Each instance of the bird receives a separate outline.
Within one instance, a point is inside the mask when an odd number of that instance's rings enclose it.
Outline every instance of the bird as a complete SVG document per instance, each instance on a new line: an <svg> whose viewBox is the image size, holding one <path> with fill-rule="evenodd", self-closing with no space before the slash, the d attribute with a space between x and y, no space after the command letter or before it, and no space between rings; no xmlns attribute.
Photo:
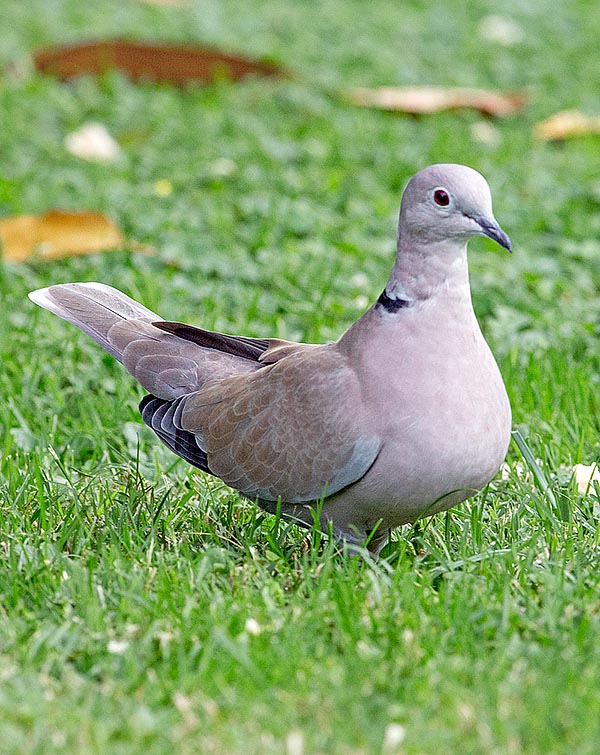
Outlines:
<svg viewBox="0 0 600 755"><path fill-rule="evenodd" d="M98 282L55 284L29 293L32 301L78 327L122 363L147 392L139 406L142 419L166 446L193 466L215 476L270 513L276 513L310 529L315 523L344 548L377 556L388 541L391 530L452 507L486 486L499 470L508 449L511 427L511 409L503 379L473 311L466 248L471 237L486 236L512 252L511 241L493 216L491 191L484 177L469 166L437 163L421 170L408 181L400 204L396 258L382 295L335 341L322 344L297 343L278 339L227 335L176 322L167 321L116 289Z"/></svg>

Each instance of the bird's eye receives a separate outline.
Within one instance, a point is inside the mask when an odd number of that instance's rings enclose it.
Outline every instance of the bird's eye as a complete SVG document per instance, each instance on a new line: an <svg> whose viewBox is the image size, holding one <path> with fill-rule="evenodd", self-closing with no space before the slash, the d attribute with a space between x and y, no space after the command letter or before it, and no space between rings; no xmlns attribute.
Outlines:
<svg viewBox="0 0 600 755"><path fill-rule="evenodd" d="M441 188L434 190L433 197L436 204L441 207L447 207L450 203L450 197L447 191Z"/></svg>

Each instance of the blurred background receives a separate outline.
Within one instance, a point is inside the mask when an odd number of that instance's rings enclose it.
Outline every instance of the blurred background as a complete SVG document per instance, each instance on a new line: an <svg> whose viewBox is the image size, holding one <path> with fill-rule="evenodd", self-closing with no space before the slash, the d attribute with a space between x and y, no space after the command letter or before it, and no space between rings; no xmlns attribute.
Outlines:
<svg viewBox="0 0 600 755"><path fill-rule="evenodd" d="M222 331L312 341L335 339L380 293L393 262L398 208L403 187L412 173L433 162L462 162L482 171L491 185L497 218L514 242L512 256L482 238L470 243L470 267L475 308L509 385L516 423L553 468L599 455L598 426L595 397L600 309L600 127L600 16L593 2L505 4L500 12L485 1L444 5L415 2L332 0L324 2L153 0L33 0L27 3L4 0L0 56L0 221L15 222L25 247L33 234L19 219L55 210L100 213L118 235L111 251L47 260L47 245L33 243L20 263L12 262L6 240L0 282L4 322L0 335L3 363L0 390L7 397L0 422L20 452L45 447L51 437L59 449L93 465L106 457L106 446L126 455L135 452L140 431L149 443L148 458L171 458L139 424L131 381L85 337L35 309L25 297L28 290L58 282L93 279L121 288L163 316ZM208 85L192 80L176 85L110 68L97 75L85 74L64 81L34 65L41 50L93 40L185 45L269 62L281 68L281 77L251 75L236 82L221 67ZM353 88L412 87L479 88L518 102L507 115L477 106L417 115L355 104ZM112 400L99 405L90 385ZM562 112L552 133L542 125ZM56 362L57 348L66 360L66 368ZM102 236L90 249L105 249Z"/></svg>
<svg viewBox="0 0 600 755"><path fill-rule="evenodd" d="M28 753L309 753L596 753L599 736L598 488L576 487L572 465L600 459L598 396L600 313L600 15L597 2L582 0L490 3L365 0L0 0L0 236L3 240L0 287L0 751ZM513 242L512 256L483 238L469 243L474 306L508 385L517 425L534 455L525 463L513 447L500 478L472 502L399 533L379 566L336 557L294 528L267 517L214 480L194 474L142 426L136 404L141 391L119 365L82 334L28 302L27 291L55 282L96 280L118 287L165 317L225 332L318 341L334 340L381 293L393 262L398 208L403 188L412 173L433 162L461 162L482 171L491 186L496 217ZM34 66L39 50L89 40L116 40L207 47L278 65L285 75L232 80L222 68L212 83L172 84L110 70L65 81ZM357 104L355 88L436 86L457 105L455 87L483 89L496 106L464 107L417 115ZM558 507L532 471L538 463L554 485ZM72 242L86 237L90 254L73 256ZM497 113L498 92L514 104L510 113ZM88 213L84 232L66 213ZM459 93L463 105L473 105L473 91Z"/></svg>
<svg viewBox="0 0 600 755"><path fill-rule="evenodd" d="M464 162L483 172L492 187L497 217L515 242L511 258L480 241L472 243L471 262L476 308L502 357L514 349L526 353L558 343L583 348L595 342L600 305L594 281L600 271L600 190L598 137L593 135L552 143L532 138L533 126L558 111L575 108L592 115L600 112L598 39L600 22L594 2L506 4L498 11L485 2L451 4L340 1L284 3L273 0L198 2L191 0L136 1L4 0L1 40L0 216L42 212L51 208L100 210L115 221L128 239L154 247L153 257L117 252L91 258L6 269L2 294L11 316L11 335L30 322L31 306L21 298L26 288L63 280L96 278L126 289L166 315L222 329L322 340L335 337L381 289L393 258L396 216L402 188L412 173L431 162ZM290 72L290 79L255 78L206 86L135 83L116 71L63 83L33 70L32 53L56 43L122 38L204 45L276 62ZM352 106L342 95L350 87L433 85L526 92L525 109L506 118L490 118L468 109L417 117ZM78 158L66 149L64 139L90 121L100 123L117 143L120 155L106 164ZM43 319L46 334L62 326Z"/></svg>

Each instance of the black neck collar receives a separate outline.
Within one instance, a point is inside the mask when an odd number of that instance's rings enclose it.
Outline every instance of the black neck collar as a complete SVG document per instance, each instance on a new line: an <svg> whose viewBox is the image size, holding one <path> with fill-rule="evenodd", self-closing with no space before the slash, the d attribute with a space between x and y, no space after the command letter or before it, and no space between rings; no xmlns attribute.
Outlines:
<svg viewBox="0 0 600 755"><path fill-rule="evenodd" d="M390 313L396 313L401 309L410 306L411 302L410 300L399 297L390 297L384 289L377 301L377 304Z"/></svg>

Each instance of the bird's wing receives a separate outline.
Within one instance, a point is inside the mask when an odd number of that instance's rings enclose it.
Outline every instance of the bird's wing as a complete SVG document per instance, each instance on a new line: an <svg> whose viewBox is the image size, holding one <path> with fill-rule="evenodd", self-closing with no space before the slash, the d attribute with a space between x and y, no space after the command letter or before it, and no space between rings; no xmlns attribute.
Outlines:
<svg viewBox="0 0 600 755"><path fill-rule="evenodd" d="M268 349L274 339L251 338L242 336L234 336L206 330L193 326L177 322L161 321L152 323L159 329L202 347L257 362Z"/></svg>
<svg viewBox="0 0 600 755"><path fill-rule="evenodd" d="M372 465L380 449L380 439L370 426L368 415L362 402L358 377L334 345L307 349L299 349L277 362L255 372L208 385L193 395L183 398L171 415L171 425L195 435L198 446L205 455L208 470L249 497L294 503L314 500L326 495L331 495L362 477ZM163 415L161 429L168 426Z"/></svg>
<svg viewBox="0 0 600 755"><path fill-rule="evenodd" d="M316 346L271 339L253 339L214 333L178 323L162 322L157 315L115 289L99 284L74 283L49 287L31 294L32 300L83 330L120 361L151 395L141 403L142 418L171 449L193 464L212 473L250 497L291 502L304 502L332 494L365 475L379 452L379 439L369 430L357 376L334 345Z"/></svg>
<svg viewBox="0 0 600 755"><path fill-rule="evenodd" d="M259 362L263 365L271 364L293 353L320 348L318 344L308 344L289 341L277 338L254 338L242 336L234 336L206 330L193 326L176 322L160 321L152 323L157 328L208 349L213 349L221 353Z"/></svg>

